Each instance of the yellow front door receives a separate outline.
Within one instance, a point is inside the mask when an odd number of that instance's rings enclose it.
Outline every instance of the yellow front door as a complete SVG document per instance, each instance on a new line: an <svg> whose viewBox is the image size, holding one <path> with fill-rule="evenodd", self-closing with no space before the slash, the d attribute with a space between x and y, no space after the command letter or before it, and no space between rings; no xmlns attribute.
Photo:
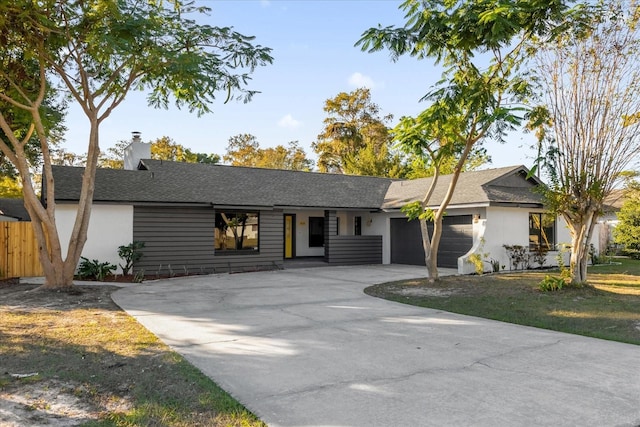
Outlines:
<svg viewBox="0 0 640 427"><path fill-rule="evenodd" d="M284 258L287 259L293 258L294 254L294 229L295 225L294 220L294 215L284 215Z"/></svg>

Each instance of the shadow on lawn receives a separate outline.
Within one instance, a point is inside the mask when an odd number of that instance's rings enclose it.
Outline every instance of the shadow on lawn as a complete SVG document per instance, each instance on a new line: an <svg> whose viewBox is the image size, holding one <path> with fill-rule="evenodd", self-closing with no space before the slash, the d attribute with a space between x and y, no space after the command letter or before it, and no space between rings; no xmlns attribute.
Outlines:
<svg viewBox="0 0 640 427"><path fill-rule="evenodd" d="M117 288L113 286L79 286L76 293L34 291L35 285L20 285L0 288L0 404L12 405L35 424L72 425L92 418L97 425L120 423L128 425L264 425L199 371L163 344L153 335L120 309L110 298L110 292ZM80 415L72 416L54 412L61 401L73 402ZM35 397L26 404L23 399L25 395ZM0 422L8 424L11 420L5 416ZM47 389L56 392L47 394Z"/></svg>

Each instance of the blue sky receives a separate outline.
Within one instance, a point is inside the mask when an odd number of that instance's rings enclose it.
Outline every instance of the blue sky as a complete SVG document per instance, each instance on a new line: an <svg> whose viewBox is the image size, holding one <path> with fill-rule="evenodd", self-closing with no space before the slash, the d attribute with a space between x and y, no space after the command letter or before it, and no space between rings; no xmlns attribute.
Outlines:
<svg viewBox="0 0 640 427"><path fill-rule="evenodd" d="M404 115L415 116L429 105L418 101L441 76L441 70L431 61L405 57L393 63L387 52L365 53L354 45L365 30L378 25L402 25L404 13L398 9L401 1L381 0L300 0L296 1L264 0L202 0L198 2L212 8L210 15L198 19L205 23L218 26L233 26L236 31L256 37L255 43L272 48L273 64L257 69L248 87L260 91L250 103L234 102L223 104L225 94L220 94L220 99L213 107L214 112L200 117L174 107L167 110L159 110L148 107L143 93L131 93L101 126L100 139L103 151L117 142L130 139L132 131L140 131L144 141L150 141L165 135L196 152L224 154L229 138L242 133L255 135L262 148L298 141L309 157L316 158L310 146L321 131L326 114L323 110L324 102L342 92L350 92L360 87L370 87L372 100L380 106L383 115L394 114L393 126ZM515 133L507 145L492 143L485 145L493 159L492 167L534 163L526 147L531 139ZM66 149L77 153L85 153L88 134L87 118L76 108L71 108L67 118Z"/></svg>

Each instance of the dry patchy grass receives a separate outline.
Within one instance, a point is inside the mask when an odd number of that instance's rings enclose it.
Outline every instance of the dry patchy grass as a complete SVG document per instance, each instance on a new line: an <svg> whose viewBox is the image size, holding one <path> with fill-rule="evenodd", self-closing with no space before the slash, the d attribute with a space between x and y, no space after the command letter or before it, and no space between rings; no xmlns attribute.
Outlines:
<svg viewBox="0 0 640 427"><path fill-rule="evenodd" d="M579 288L568 288L555 292L542 292L537 287L547 274L557 275L557 272L525 272L498 274L443 277L438 283L430 284L425 280L411 280L378 285L367 288L365 292L371 295L399 302L514 323L640 345L640 261L624 260L619 264L603 267L594 267L589 270L589 285Z"/></svg>
<svg viewBox="0 0 640 427"><path fill-rule="evenodd" d="M71 293L37 290L35 285L3 284L0 288L0 424L11 426L37 425L156 426L264 426L261 422L199 371L170 349L113 303L110 296L115 286L81 286Z"/></svg>

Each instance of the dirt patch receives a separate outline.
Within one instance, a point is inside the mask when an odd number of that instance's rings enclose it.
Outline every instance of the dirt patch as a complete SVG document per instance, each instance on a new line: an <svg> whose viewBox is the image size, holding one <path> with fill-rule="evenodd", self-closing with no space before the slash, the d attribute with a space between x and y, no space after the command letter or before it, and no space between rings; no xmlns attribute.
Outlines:
<svg viewBox="0 0 640 427"><path fill-rule="evenodd" d="M110 294L120 287L113 285L87 285L75 286L69 290L63 291L55 291L45 290L35 284L20 284L15 278L10 280L0 281L0 301L3 306L0 310L24 310L28 311L41 310L65 310L90 307L101 309L120 309L112 302Z"/></svg>
<svg viewBox="0 0 640 427"><path fill-rule="evenodd" d="M117 287L112 285L78 286L69 291L46 291L33 284L21 284L15 279L0 281L0 373L0 426L33 426L38 425L61 426L72 426L99 419L102 413L114 410L127 410L128 404L127 395L113 398L101 402L90 384L56 375L56 371L65 370L65 356L57 353L61 350L50 344L52 334L47 334L42 327L56 330L58 321L64 322L68 328L73 328L74 319L80 322L87 321L84 316L78 317L67 313L75 311L81 312L89 310L96 315L120 310L112 301L110 295ZM29 335L42 338L42 346L21 339L21 329ZM48 319L42 324L38 324L37 319ZM67 363L74 363L73 358L66 358ZM24 324L17 323L18 318L25 320Z"/></svg>
<svg viewBox="0 0 640 427"><path fill-rule="evenodd" d="M403 296L422 297L420 296L439 297L448 297L455 294L459 293L461 291L458 289L428 288L429 287L409 287L407 288L401 288L396 290L396 294Z"/></svg>
<svg viewBox="0 0 640 427"><path fill-rule="evenodd" d="M8 387L8 391L0 391L0 424L9 427L18 427L30 425L65 426L75 426L100 418L100 410L96 405L82 398L82 384L75 384L70 381L42 380L36 383L29 383L23 384L18 387Z"/></svg>
<svg viewBox="0 0 640 427"><path fill-rule="evenodd" d="M113 302L110 294L119 287L108 284L75 285L70 291L55 292L43 289L35 284L21 284L14 280L0 282L0 426L73 426L97 420L100 425L175 426L265 426L258 419L197 369L163 343Z"/></svg>

